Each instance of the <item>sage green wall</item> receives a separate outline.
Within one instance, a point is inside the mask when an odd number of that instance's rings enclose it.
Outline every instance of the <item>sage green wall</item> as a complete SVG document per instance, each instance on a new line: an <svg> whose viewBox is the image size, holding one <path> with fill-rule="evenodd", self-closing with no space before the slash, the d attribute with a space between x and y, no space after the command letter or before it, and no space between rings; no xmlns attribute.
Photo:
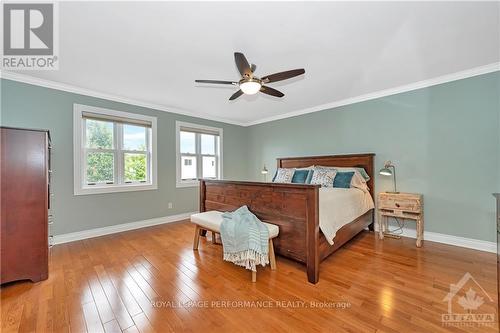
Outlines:
<svg viewBox="0 0 500 333"><path fill-rule="evenodd" d="M245 162L248 153L242 147L246 146L246 128L169 113L135 106L21 83L3 79L1 89L1 124L7 126L50 129L53 145L53 190L55 195L53 205L55 217L54 234L61 234L124 223L194 211L198 208L198 188L175 188L175 121L177 120L209 125L223 128L223 140L224 158L223 165L224 177L235 179L245 178L248 174ZM77 103L158 117L158 190L77 196L73 195L73 103ZM173 202L173 209L167 209L167 202Z"/></svg>
<svg viewBox="0 0 500 333"><path fill-rule="evenodd" d="M491 193L500 190L499 99L499 86L500 76L497 72L400 94L254 126L250 127L248 156L252 156L249 178L261 180L260 170L265 162L273 175L276 164L275 157L370 152L376 153L376 169L381 168L385 160L392 160L397 166L398 190L423 193L425 200L425 230L434 232L490 241L495 241L494 202ZM376 192L391 189L391 179L376 175Z"/></svg>
<svg viewBox="0 0 500 333"><path fill-rule="evenodd" d="M1 125L50 129L54 146L54 209L56 217L54 233L59 234L193 211L198 205L197 188L175 189L175 121L180 120L224 128L224 179L261 179L260 168L265 163L273 174L277 156L291 156L369 152L376 152L376 168L380 168L385 160L390 159L397 165L398 183L400 191L421 192L425 197L426 231L491 241L495 240L494 203L491 193L500 190L500 74L496 72L414 91L246 128L199 119L25 84L1 79ZM149 115L158 117L158 166L159 190L149 191L81 196L73 196L73 180L72 111L74 103L84 104ZM376 175L376 192L392 188L390 179ZM175 208L167 209L167 202L173 202Z"/></svg>

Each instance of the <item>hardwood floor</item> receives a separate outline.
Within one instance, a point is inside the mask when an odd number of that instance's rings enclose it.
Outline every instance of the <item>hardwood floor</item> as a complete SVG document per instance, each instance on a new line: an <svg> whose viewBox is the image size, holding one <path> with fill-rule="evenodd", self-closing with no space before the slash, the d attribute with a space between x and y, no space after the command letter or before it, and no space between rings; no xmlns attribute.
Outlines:
<svg viewBox="0 0 500 333"><path fill-rule="evenodd" d="M308 284L304 266L277 256L277 272L267 267L258 271L256 284L250 282L250 272L222 260L221 246L213 244L202 237L198 251L192 252L194 226L186 221L59 245L52 248L48 280L39 283L23 282L9 284L1 287L1 332L8 332L202 332L399 332L496 332L498 327L442 327L441 316L449 310L444 300L452 283L457 283L466 272L470 273L492 299L484 295L479 313L496 313L496 256L492 254L429 242L417 250L413 239L376 239L374 233L363 232L321 264L319 284ZM474 290L480 295L480 287L472 286Z"/></svg>

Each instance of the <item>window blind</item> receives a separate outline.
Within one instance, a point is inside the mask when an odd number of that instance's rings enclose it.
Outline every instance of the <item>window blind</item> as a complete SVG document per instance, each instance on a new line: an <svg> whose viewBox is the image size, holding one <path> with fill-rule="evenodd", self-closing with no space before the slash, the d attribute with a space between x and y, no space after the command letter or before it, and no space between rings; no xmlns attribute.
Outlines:
<svg viewBox="0 0 500 333"><path fill-rule="evenodd" d="M180 131L185 132L190 132L194 133L207 134L211 135L218 136L220 135L219 131L215 130L205 129L197 128L182 126L180 127Z"/></svg>
<svg viewBox="0 0 500 333"><path fill-rule="evenodd" d="M152 122L139 119L127 118L109 115L99 114L84 111L83 113L82 111L82 117L83 119L87 119L105 121L111 121L117 123L121 123L125 124L136 125L151 128L152 126Z"/></svg>

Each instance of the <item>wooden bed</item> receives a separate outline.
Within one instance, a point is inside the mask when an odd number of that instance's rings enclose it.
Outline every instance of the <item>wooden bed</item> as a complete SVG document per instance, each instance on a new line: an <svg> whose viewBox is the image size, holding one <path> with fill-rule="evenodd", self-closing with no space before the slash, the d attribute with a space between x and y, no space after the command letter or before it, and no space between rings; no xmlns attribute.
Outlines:
<svg viewBox="0 0 500 333"><path fill-rule="evenodd" d="M278 225L280 229L280 234L274 241L275 250L277 254L306 264L308 281L315 284L319 279L319 263L367 227L373 231L374 221L374 213L372 209L354 221L341 228L334 239L334 245L329 244L319 228L319 185L291 184L201 179L200 184L200 212L212 210L223 211L232 211L245 204L262 221ZM278 168L294 168L307 167L312 165L346 167L363 167L371 178L367 184L374 199L374 154L364 154L278 158L277 163Z"/></svg>

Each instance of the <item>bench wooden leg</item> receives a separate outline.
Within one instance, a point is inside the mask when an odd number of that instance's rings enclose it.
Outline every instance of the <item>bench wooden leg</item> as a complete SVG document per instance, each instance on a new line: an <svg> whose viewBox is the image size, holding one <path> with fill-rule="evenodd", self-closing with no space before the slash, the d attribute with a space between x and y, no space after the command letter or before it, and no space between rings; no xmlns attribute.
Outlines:
<svg viewBox="0 0 500 333"><path fill-rule="evenodd" d="M252 271L252 282L254 282L255 284L256 280L256 274L257 272L256 271Z"/></svg>
<svg viewBox="0 0 500 333"><path fill-rule="evenodd" d="M222 245L222 239L220 233L217 232L215 233L214 244L217 244ZM218 241L220 240L221 242Z"/></svg>
<svg viewBox="0 0 500 333"><path fill-rule="evenodd" d="M276 262L274 250L273 241L272 239L269 239L269 257L270 265L272 270L276 270Z"/></svg>
<svg viewBox="0 0 500 333"><path fill-rule="evenodd" d="M199 241L200 233L200 227L197 225L196 224L194 239L193 246L193 250L198 250Z"/></svg>

